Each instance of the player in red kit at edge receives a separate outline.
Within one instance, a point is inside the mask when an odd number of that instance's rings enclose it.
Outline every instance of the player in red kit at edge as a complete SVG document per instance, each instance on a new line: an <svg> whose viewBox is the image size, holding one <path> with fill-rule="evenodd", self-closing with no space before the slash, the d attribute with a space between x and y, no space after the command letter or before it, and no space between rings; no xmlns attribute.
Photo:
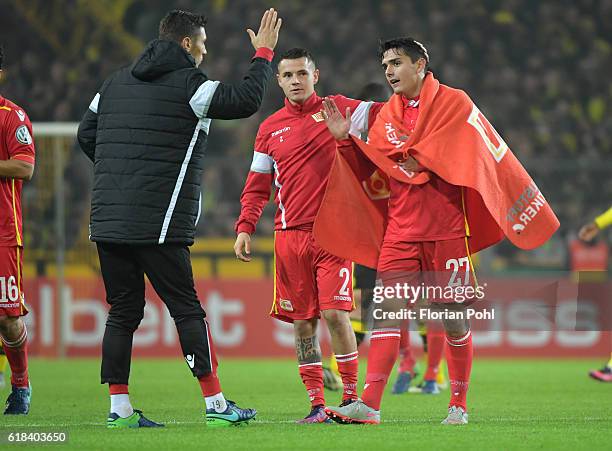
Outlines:
<svg viewBox="0 0 612 451"><path fill-rule="evenodd" d="M436 277L447 277L449 260L464 261L471 272L470 257L466 244L467 229L462 200L462 187L448 183L434 173L429 172L429 182L419 185L405 184L390 177L390 194L387 225L377 266L378 276L384 286L393 286L396 282L415 281L429 273L436 273ZM389 320L374 327L371 337L366 382L361 400L345 407L327 409L328 414L339 423L379 423L381 399L390 373L397 358L400 339L400 321ZM402 95L403 109L402 121L407 134L414 131L419 114L419 98L430 58L424 46L411 38L399 38L383 42L380 49L382 64L387 79L395 94ZM468 319L444 319L446 335L446 350L451 392L448 415L442 424L467 424L466 398L473 357L472 339ZM344 116L344 107L335 105L331 100L324 103L324 115L332 134L337 138L340 152L360 152L352 149L353 143L348 138L349 118ZM406 171L421 172L426 170L411 155L400 162Z"/></svg>
<svg viewBox="0 0 612 451"><path fill-rule="evenodd" d="M328 253L316 245L312 233L313 222L322 199L334 158L336 143L326 126L321 113L323 99L316 94L314 87L318 80L319 72L310 53L303 49L292 49L281 56L278 66L277 80L286 97L284 107L270 116L261 124L256 138L252 165L241 198L241 213L236 225L237 239L234 248L237 258L243 261L250 261L250 240L263 209L270 197L272 182L276 188L275 202L278 207L275 219L275 290L271 316L294 325L295 344L300 376L310 396L311 413L298 423L316 423L329 421L324 412L323 374L320 348L317 336L318 319L322 315L327 323L344 388L342 406L355 401L358 369L358 356L355 336L350 323L349 312L353 310L352 287L352 263ZM334 98L336 103L350 110L353 126L350 132L358 136L368 128L381 104L350 99L337 94Z"/></svg>
<svg viewBox="0 0 612 451"><path fill-rule="evenodd" d="M27 329L21 317L28 313L24 303L22 271L23 247L21 193L23 180L30 180L33 174L35 159L35 149L32 137L32 130L30 121L23 109L0 95L0 333L3 347L11 369L11 377L12 391L7 400L4 414L29 414L31 392L28 375L27 346ZM3 51L0 46L0 76L2 75Z"/></svg>

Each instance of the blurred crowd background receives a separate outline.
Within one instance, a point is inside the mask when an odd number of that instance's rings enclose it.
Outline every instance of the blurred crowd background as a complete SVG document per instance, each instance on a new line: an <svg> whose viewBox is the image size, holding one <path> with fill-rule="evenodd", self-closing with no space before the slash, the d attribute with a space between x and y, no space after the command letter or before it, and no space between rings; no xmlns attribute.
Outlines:
<svg viewBox="0 0 612 451"><path fill-rule="evenodd" d="M276 7L284 21L276 54L295 46L310 49L322 74L317 93L355 96L367 82L385 82L377 53L378 39L409 34L428 48L433 72L443 83L466 90L527 168L549 200L562 223L561 230L546 247L525 255L509 245L499 245L489 256L492 268L533 267L564 269L571 266L571 245L579 226L610 206L612 199L612 14L612 0L539 1L523 0L433 0L423 1L309 0L262 1L244 0L180 1L141 0L0 0L0 28L5 51L5 79L0 92L26 108L33 122L78 122L104 79L115 69L132 61L148 41L156 37L159 20L169 9L182 8L207 15L208 54L202 67L211 79L238 82L246 70L253 52L245 29L256 27L265 8ZM198 227L202 236L233 237L233 223L239 212L239 197L250 163L254 138L259 122L283 105L280 88L271 83L263 108L252 119L237 121L214 121L211 129L204 186L204 216ZM89 204L90 165L72 142L64 170L66 209L67 246L77 245L86 234ZM53 217L53 191L45 194L48 201L30 214L31 222L38 232L29 237L32 246L49 246L54 234L43 232ZM271 235L274 207L268 206L258 230L260 235ZM42 184L32 182L25 192L26 199L37 197Z"/></svg>

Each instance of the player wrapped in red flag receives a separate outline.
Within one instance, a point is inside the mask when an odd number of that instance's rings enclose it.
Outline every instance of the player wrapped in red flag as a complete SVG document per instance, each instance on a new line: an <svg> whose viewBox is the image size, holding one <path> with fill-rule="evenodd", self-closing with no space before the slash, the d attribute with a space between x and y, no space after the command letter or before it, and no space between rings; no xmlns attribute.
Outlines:
<svg viewBox="0 0 612 451"><path fill-rule="evenodd" d="M465 187L464 197L469 233L470 250L474 253L496 243L505 236L514 244L523 249L533 249L545 243L560 226L557 218L535 183L496 131L464 92L440 84L430 71L424 79L420 100L419 122L414 131L407 131L402 122L403 99L397 94L380 110L377 121L370 131L367 144L350 134L350 138L382 172L393 179L391 183L426 184L434 174L452 185ZM315 226L316 241L330 251L370 266L378 262L378 253L385 229L387 212L379 203L367 202L367 196L362 196L361 177L351 167L353 146L344 144L336 156L337 160L331 174L325 199L319 212ZM365 220L353 221L357 235L342 233L332 223L343 217L355 217L356 214ZM410 172L405 170L400 162L409 156L413 157L428 171ZM367 245L367 250L360 252L345 244L354 240ZM353 202L345 202L344 197L352 196ZM364 204L372 203L374 208Z"/></svg>
<svg viewBox="0 0 612 451"><path fill-rule="evenodd" d="M395 93L380 111L365 143L348 134L351 119L330 100L324 104L324 116L331 132L338 140L338 151L324 200L313 228L317 243L332 253L369 266L377 265L378 277L385 289L400 283L415 286L421 284L442 288L475 285L471 253L485 248L501 240L504 234L516 245L529 249L544 243L559 226L558 220L535 184L503 141L465 93L440 84L427 69L429 55L424 46L411 38L398 38L381 43L380 54L386 77ZM374 320L363 401L348 406L325 409L329 416L341 423L379 423L383 391L398 353L400 319L388 316ZM443 424L467 424L467 396L473 353L469 321L460 313L443 319L451 396L448 415ZM389 177L391 193L387 211L373 204L363 192L360 181L369 176L377 167ZM466 307L457 298L429 299L437 302L444 301L444 311L463 312ZM402 299L395 296L386 305L396 309Z"/></svg>

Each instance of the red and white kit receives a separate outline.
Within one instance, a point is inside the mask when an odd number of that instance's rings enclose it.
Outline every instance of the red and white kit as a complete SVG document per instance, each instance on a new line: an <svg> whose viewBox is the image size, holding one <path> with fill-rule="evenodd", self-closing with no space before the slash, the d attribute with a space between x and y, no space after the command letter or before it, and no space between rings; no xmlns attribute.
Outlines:
<svg viewBox="0 0 612 451"><path fill-rule="evenodd" d="M433 173L429 173L431 179L423 185L406 184L391 178L388 221L378 263L377 272L384 285L391 286L399 282L435 284L441 286L452 285L458 271L466 270L466 275L462 276L462 284L470 283L468 274L473 272L466 238L468 231L463 207L462 188L448 183ZM471 332L461 337L444 336L441 328L429 323L428 340L430 356L426 378L434 381L446 341L446 352L451 388L450 406L457 406L466 410L466 399L472 360L472 349ZM367 405L375 409L379 409L388 377L397 359L399 350L400 330L395 328L372 330L365 388L361 398ZM411 99L403 98L403 123L408 133L413 133L418 118L419 110L419 97ZM455 302L451 298L446 302Z"/></svg>
<svg viewBox="0 0 612 451"><path fill-rule="evenodd" d="M317 246L312 236L312 226L323 197L336 150L336 141L329 132L321 114L323 98L314 94L302 105L293 105L285 98L285 107L274 113L261 124L256 139L253 161L241 198L241 213L236 225L236 232L254 233L258 219L270 197L272 183L276 187L275 202L278 207L275 218L275 293L271 315L279 319L290 322L296 319L308 319L321 316L319 311L329 309L352 310L352 265L350 261L335 257ZM349 107L352 114L351 134L359 136L368 130L382 104L350 99L340 95L331 96L343 113Z"/></svg>
<svg viewBox="0 0 612 451"><path fill-rule="evenodd" d="M24 305L24 298L22 290L22 269L23 245L21 195L22 181L17 179L0 177L0 316L22 316L28 313ZM32 134L32 128L30 120L24 110L7 99L0 96L0 160L17 159L31 164L35 163L35 149Z"/></svg>
<svg viewBox="0 0 612 451"><path fill-rule="evenodd" d="M450 184L431 172L430 181L421 185L414 185L403 183L391 178L388 217L388 223L378 263L378 273L383 282L396 283L402 274L425 272L437 273L441 276L445 273L452 277L455 262L469 265L466 243L466 222L463 209L461 187ZM404 123L409 133L414 130L419 112L419 97L412 99L404 99Z"/></svg>

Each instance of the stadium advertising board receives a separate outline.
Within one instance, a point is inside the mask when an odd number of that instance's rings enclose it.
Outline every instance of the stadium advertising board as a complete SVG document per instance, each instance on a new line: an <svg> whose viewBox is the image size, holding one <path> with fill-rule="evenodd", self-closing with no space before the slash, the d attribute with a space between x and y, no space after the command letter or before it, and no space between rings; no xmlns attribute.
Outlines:
<svg viewBox="0 0 612 451"><path fill-rule="evenodd" d="M610 284L583 284L581 290L583 299L577 304L575 288L570 285L558 286L547 283L528 286L528 282L514 280L488 281L487 302L474 310L473 322L474 340L478 355L500 357L576 357L599 356L609 351L610 335L609 324L600 320L611 317L609 303L604 296L609 292ZM273 280L235 281L196 280L197 289L208 316L210 327L220 355L240 357L292 357L294 352L293 332L289 324L272 319L268 316L273 288ZM25 287L28 307L31 313L26 317L31 338L31 350L33 355L50 356L58 355L59 337L63 334L68 356L99 356L107 308L103 283L94 279L67 279L63 309L56 300L56 288L53 281L41 278L28 280ZM151 288L147 285L147 304L144 317L134 338L134 355L148 357L180 355L178 339L173 321L163 304ZM329 335L324 328L321 338L325 352L329 349ZM418 338L414 332L412 338L418 344ZM517 292L518 285L523 287L521 292ZM540 285L548 288L539 290Z"/></svg>

